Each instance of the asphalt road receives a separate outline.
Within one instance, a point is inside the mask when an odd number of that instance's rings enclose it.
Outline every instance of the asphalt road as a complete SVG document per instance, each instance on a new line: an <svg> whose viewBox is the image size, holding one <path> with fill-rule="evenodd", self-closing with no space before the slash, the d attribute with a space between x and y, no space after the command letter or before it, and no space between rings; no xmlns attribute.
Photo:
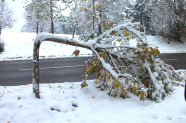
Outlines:
<svg viewBox="0 0 186 123"><path fill-rule="evenodd" d="M176 70L181 69L186 69L186 53L179 53L177 54L163 54L159 55L159 59L160 57L164 62L173 66Z"/></svg>
<svg viewBox="0 0 186 123"><path fill-rule="evenodd" d="M66 82L73 82L82 81L83 67L83 66L85 62L88 58L84 58L80 57L82 58L68 58L58 59L40 60L40 83L47 83ZM18 85L31 84L32 82L32 60L28 60L26 61L18 61L0 62L0 86L14 86ZM171 64L176 69L186 69L186 54L161 54L159 57L164 60L167 64ZM95 74L88 77L90 78L87 79L91 79L95 78Z"/></svg>

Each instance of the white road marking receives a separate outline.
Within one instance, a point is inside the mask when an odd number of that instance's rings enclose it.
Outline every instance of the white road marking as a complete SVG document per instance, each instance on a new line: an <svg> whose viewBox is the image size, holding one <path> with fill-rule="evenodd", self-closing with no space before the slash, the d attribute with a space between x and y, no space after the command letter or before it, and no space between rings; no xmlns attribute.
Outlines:
<svg viewBox="0 0 186 123"><path fill-rule="evenodd" d="M74 66L63 66L55 67L51 67L39 68L41 70L54 69L68 68L81 67L85 65L76 65ZM34 69L18 69L21 71L32 71Z"/></svg>
<svg viewBox="0 0 186 123"><path fill-rule="evenodd" d="M166 60L162 60L165 61L175 61L179 59L164 59Z"/></svg>

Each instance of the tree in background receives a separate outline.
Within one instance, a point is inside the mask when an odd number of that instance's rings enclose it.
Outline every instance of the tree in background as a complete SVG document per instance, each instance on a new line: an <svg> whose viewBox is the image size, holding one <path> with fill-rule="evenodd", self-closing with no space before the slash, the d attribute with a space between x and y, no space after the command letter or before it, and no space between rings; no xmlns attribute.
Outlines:
<svg viewBox="0 0 186 123"><path fill-rule="evenodd" d="M55 28L54 23L55 19L56 21L61 19L61 9L59 5L57 3L58 0L45 0L49 2L46 3L50 3L47 5L49 5L50 11L49 13L50 17L51 29L50 31L53 35L55 31L54 26Z"/></svg>
<svg viewBox="0 0 186 123"><path fill-rule="evenodd" d="M29 4L25 6L26 14L25 12L27 23L27 24L35 30L37 34L41 31L42 31L42 27L43 29L45 25L46 22L47 24L50 20L49 15L48 16L49 11L47 7L47 9L45 9L46 5L46 1L38 0L32 0Z"/></svg>
<svg viewBox="0 0 186 123"><path fill-rule="evenodd" d="M167 38L172 38L178 41L180 41L184 39L186 39L186 21L185 23L186 15L186 1L184 0L163 0L159 1L155 0L152 0L151 5L150 5L152 8L151 18L152 24L157 34L163 36Z"/></svg>
<svg viewBox="0 0 186 123"><path fill-rule="evenodd" d="M131 8L128 14L128 17L134 22L139 22L141 26L142 24L143 28L143 29L145 33L146 34L152 34L154 33L154 29L153 29L151 20L150 16L152 9L151 10L150 6L148 6L150 2L149 0L136 0L135 4Z"/></svg>
<svg viewBox="0 0 186 123"><path fill-rule="evenodd" d="M13 27L13 23L15 20L13 16L13 11L8 7L7 3L2 0L0 2L0 36L1 34L2 29L6 28L7 27L12 28Z"/></svg>
<svg viewBox="0 0 186 123"><path fill-rule="evenodd" d="M31 28L35 29L37 34L40 32L45 31L49 32L54 33L54 24L55 18L57 21L57 16L58 18L61 11L60 7L57 4L57 0L32 0L29 4L25 6L26 13L26 17L27 23L25 26L27 27L27 25L33 27ZM47 27L51 26L50 27L50 28ZM50 22L50 26L49 24Z"/></svg>
<svg viewBox="0 0 186 123"><path fill-rule="evenodd" d="M98 33L99 35L105 31L105 30L110 28L115 24L117 25L124 22L126 18L125 17L125 9L126 11L128 4L129 6L129 2L128 0L122 1L124 0L116 0L118 1L112 0L103 0L105 1L97 0L79 0L78 4L75 6L76 8L73 15L74 15L78 23L78 26L82 28L84 31L85 32L89 32L93 31L93 33Z"/></svg>

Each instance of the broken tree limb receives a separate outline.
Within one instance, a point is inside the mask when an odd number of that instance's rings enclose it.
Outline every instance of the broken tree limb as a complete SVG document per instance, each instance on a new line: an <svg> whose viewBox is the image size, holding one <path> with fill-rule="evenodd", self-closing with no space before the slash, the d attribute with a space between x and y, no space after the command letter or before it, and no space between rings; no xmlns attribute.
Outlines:
<svg viewBox="0 0 186 123"><path fill-rule="evenodd" d="M173 81L183 81L183 78L180 77L179 74L175 73L174 69L163 63L161 60L157 59L158 53L159 53L157 49L150 47L146 44L146 39L144 35L137 30L136 24L131 24L126 24L115 27L104 33L97 38L93 40L87 40L81 41L64 37L62 36L50 34L41 34L37 35L34 41L33 67L33 91L38 99L40 97L39 92L40 92L39 87L39 47L43 41L50 41L74 46L78 46L84 48L90 49L94 54L90 61L91 62L86 62L84 69L84 74L83 79L86 80L87 76L92 72L99 71L98 79L101 84L107 86L110 90L109 95L116 97L118 94L121 97L126 98L128 93L132 93L137 96L140 96L140 100L143 100L147 98L156 101L161 101L169 94L173 91ZM132 47L129 45L129 41L136 41L136 46ZM84 80L82 87L88 86Z"/></svg>
<svg viewBox="0 0 186 123"><path fill-rule="evenodd" d="M89 47L90 43L84 42L83 42L76 40L65 37L55 35L51 34L43 33L45 34L38 34L35 39L34 41L33 58L33 82L32 80L33 88L33 92L34 92L36 97L39 98L40 98L39 92L40 94L39 85L40 79L39 74L40 76L39 71L40 73L39 68L39 50L40 46L43 41L49 41L58 43L67 44L72 46L76 46L89 49L91 48Z"/></svg>

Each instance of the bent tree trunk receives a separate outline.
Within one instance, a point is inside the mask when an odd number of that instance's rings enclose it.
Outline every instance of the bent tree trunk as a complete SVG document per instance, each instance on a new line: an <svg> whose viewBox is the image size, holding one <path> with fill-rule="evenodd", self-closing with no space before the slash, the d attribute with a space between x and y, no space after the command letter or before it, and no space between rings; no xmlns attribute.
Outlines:
<svg viewBox="0 0 186 123"><path fill-rule="evenodd" d="M146 39L143 34L138 31L141 28L136 24L130 24L119 25L104 33L97 38L93 40L89 40L81 41L64 37L51 34L41 34L37 35L34 41L33 64L33 91L36 97L40 99L39 80L39 47L43 41L49 41L71 45L89 49L93 52L94 56L86 62L85 66L84 71L82 87L86 87L86 79L88 75L93 72L98 71L97 81L100 85L101 89L110 89L109 95L114 96L114 97L119 95L124 98L126 98L128 93L132 93L140 97L140 101L141 100L148 98L152 100L159 101L165 98L169 93L173 91L172 87L172 83L177 84L181 84L177 81L183 79L179 77L176 80L175 76L180 76L175 73L173 66L166 65L162 60L156 58L158 54L158 50L148 47L146 43ZM136 46L132 48L129 44L128 46L129 42L133 41L138 42Z"/></svg>
<svg viewBox="0 0 186 123"><path fill-rule="evenodd" d="M2 29L0 24L0 34L1 36Z"/></svg>
<svg viewBox="0 0 186 123"><path fill-rule="evenodd" d="M88 47L87 43L85 43L75 40L64 37L60 37L55 35L49 34L39 34L35 39L34 45L33 58L33 92L37 95L34 95L38 98L40 98L39 93L40 93L39 88L39 83L40 79L39 74L39 48L42 42L45 41L50 41L58 43L67 44L73 46L78 46L84 48L90 49L90 47Z"/></svg>

